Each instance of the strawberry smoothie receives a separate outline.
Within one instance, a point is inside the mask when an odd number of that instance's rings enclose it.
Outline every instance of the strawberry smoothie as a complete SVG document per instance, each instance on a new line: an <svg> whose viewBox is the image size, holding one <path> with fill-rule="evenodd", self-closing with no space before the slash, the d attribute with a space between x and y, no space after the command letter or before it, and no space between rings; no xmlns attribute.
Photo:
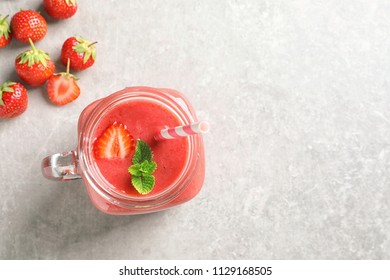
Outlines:
<svg viewBox="0 0 390 280"><path fill-rule="evenodd" d="M81 176L85 183L88 194L93 204L100 210L108 214L121 215L143 214L163 210L181 204L195 197L201 189L205 175L204 150L202 135L194 135L176 139L155 141L155 137L162 128L180 126L198 122L194 109L184 95L174 90L145 87L130 87L94 102L85 108L80 116L78 125L79 139L77 151L72 152L70 156L77 160L76 172ZM154 184L152 190L141 194L133 185L134 176L130 174L129 169L137 153L136 144L141 141L147 145L153 154L152 160L157 164L157 169L153 170Z"/></svg>
<svg viewBox="0 0 390 280"><path fill-rule="evenodd" d="M152 191L148 195L154 195L160 192L177 180L185 165L188 157L188 138L183 138L161 141L157 141L153 138L158 132L166 126L173 127L180 125L179 120L174 115L158 104L147 101L131 101L118 105L101 119L93 138L99 138L104 132L108 128L114 123L122 123L130 134L135 140L140 139L146 142L150 147L153 153L153 159L157 164L157 168L154 174L156 183ZM134 149L130 154L124 158L95 158L100 171L105 178L117 191L129 196L141 196L131 184L131 176L128 170L132 163L132 158L134 154Z"/></svg>

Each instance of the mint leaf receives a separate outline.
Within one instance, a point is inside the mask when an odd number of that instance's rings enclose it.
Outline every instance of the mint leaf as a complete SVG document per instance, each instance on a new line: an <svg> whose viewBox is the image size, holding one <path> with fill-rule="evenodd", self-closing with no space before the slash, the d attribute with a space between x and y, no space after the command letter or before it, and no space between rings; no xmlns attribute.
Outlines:
<svg viewBox="0 0 390 280"><path fill-rule="evenodd" d="M157 169L157 163L152 160L153 154L151 149L148 144L141 140L138 140L137 143L135 153L132 160L133 165L128 168L128 172L133 176L131 180L134 187L140 194L147 194L151 192L155 184L155 177L151 174Z"/></svg>
<svg viewBox="0 0 390 280"><path fill-rule="evenodd" d="M133 176L132 179L132 183L136 190L141 194L147 194L152 191L153 188L155 183L155 177L152 175L147 175L143 176Z"/></svg>
<svg viewBox="0 0 390 280"><path fill-rule="evenodd" d="M140 164L145 161L152 161L152 152L148 144L141 140L138 140L137 143L135 153L132 162L134 164Z"/></svg>
<svg viewBox="0 0 390 280"><path fill-rule="evenodd" d="M157 167L157 163L153 161L145 161L140 165L140 169L139 169L143 174L144 175L150 175L155 171Z"/></svg>
<svg viewBox="0 0 390 280"><path fill-rule="evenodd" d="M140 164L136 164L131 166L128 168L128 171L131 175L136 176L141 176L142 174L140 170L141 167Z"/></svg>

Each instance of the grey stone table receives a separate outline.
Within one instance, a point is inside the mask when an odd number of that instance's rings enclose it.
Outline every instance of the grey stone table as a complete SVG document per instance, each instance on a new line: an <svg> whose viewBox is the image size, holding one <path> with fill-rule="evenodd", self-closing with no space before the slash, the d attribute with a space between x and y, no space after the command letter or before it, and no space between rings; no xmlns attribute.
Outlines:
<svg viewBox="0 0 390 280"><path fill-rule="evenodd" d="M17 119L0 120L0 258L5 259L390 259L390 24L390 2L385 0L333 1L318 0L189 1L173 0L133 1L79 0L79 11L73 18L63 21L49 20L49 33L37 46L48 51L57 63L62 43L68 36L79 35L98 42L98 54L95 66L79 74L82 93L78 100L64 107L56 107L49 102L42 88L29 88L29 109ZM81 110L93 101L125 87L137 85L174 88L186 94L197 110L199 118L210 121L211 131L205 137L207 167L206 178L202 191L194 200L165 212L138 216L112 216L101 213L92 206L81 181L62 183L47 181L40 174L40 163L42 158L50 154L74 149L76 144L76 123ZM13 66L14 58L28 47L14 41L10 48L0 49L0 82L16 78ZM40 0L25 1L3 0L0 4L0 14L12 14L21 9L41 9Z"/></svg>

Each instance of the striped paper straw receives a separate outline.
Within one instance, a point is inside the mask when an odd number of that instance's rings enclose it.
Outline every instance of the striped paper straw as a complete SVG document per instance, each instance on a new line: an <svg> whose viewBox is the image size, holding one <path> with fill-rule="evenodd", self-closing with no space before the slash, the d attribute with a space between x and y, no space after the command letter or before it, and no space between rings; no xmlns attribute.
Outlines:
<svg viewBox="0 0 390 280"><path fill-rule="evenodd" d="M183 126L180 126L172 128L166 128L160 131L155 137L156 140L174 139L182 137L185 137L196 134L202 134L208 132L209 128L209 124L205 121L201 121L199 122Z"/></svg>

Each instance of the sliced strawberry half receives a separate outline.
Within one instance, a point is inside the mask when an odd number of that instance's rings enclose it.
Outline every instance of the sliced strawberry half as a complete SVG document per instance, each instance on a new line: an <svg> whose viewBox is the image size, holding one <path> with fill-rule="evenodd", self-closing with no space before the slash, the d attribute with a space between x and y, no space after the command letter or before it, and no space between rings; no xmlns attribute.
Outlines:
<svg viewBox="0 0 390 280"><path fill-rule="evenodd" d="M135 148L135 142L133 138L128 131L125 125L120 123L114 122L111 126L107 128L99 138L95 141L94 146L94 154L96 158L114 159L115 158L124 158L128 157Z"/></svg>
<svg viewBox="0 0 390 280"><path fill-rule="evenodd" d="M69 103L73 101L79 97L80 93L80 89L76 81L77 79L75 76L69 73L69 61L68 59L67 71L57 74L53 74L49 79L47 85L47 90L48 96L50 100L53 104L61 106Z"/></svg>
<svg viewBox="0 0 390 280"><path fill-rule="evenodd" d="M48 81L47 88L48 96L52 103L56 105L64 105L69 103L73 101L79 97L80 93L80 89L76 82L74 78L63 74L53 74Z"/></svg>

